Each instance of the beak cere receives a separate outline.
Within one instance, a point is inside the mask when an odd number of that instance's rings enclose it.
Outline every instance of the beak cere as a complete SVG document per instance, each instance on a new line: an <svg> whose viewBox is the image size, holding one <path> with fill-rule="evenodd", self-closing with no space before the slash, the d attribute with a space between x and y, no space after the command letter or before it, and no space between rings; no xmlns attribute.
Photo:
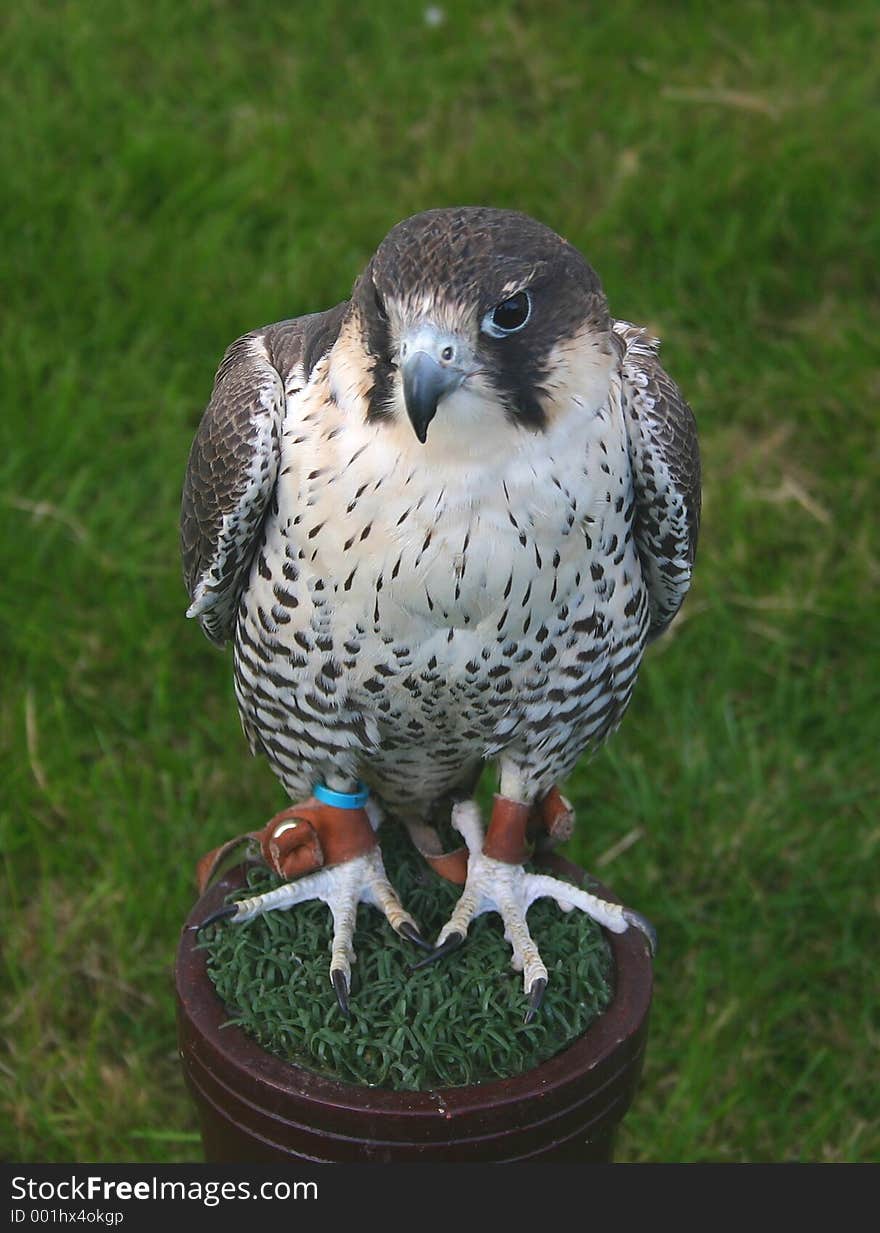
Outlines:
<svg viewBox="0 0 880 1233"><path fill-rule="evenodd" d="M423 445L426 441L428 427L435 415L440 400L460 386L467 373L455 360L462 346L430 327L422 327L417 333L403 341L401 366L405 406L417 438Z"/></svg>

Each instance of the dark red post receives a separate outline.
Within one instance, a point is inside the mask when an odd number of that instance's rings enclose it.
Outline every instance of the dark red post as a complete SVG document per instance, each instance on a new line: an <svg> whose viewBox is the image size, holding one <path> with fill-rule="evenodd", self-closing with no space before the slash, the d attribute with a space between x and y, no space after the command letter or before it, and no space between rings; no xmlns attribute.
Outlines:
<svg viewBox="0 0 880 1233"><path fill-rule="evenodd" d="M226 894L242 881L239 869L212 887L194 909L181 936L176 968L180 1052L186 1080L199 1112L206 1158L210 1162L270 1163L311 1162L597 1161L611 1160L615 1131L634 1098L645 1049L652 984L651 962L643 935L635 929L609 937L616 969L614 1001L581 1038L552 1059L515 1078L466 1087L402 1093L332 1081L285 1062L266 1051L237 1027L222 1027L228 1016L207 974L205 952L196 948L196 934L187 927L221 904ZM557 872L582 873L556 856L544 859ZM614 899L606 887L596 893Z"/></svg>

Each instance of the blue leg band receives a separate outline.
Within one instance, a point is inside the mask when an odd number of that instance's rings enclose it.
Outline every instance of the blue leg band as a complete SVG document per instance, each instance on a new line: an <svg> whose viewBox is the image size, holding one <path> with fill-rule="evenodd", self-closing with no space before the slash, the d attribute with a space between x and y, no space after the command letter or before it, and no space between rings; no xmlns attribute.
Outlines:
<svg viewBox="0 0 880 1233"><path fill-rule="evenodd" d="M339 792L328 788L321 784L314 785L313 794L316 799L329 806L341 809L359 809L363 807L369 797L369 789L359 782L357 791L350 793Z"/></svg>

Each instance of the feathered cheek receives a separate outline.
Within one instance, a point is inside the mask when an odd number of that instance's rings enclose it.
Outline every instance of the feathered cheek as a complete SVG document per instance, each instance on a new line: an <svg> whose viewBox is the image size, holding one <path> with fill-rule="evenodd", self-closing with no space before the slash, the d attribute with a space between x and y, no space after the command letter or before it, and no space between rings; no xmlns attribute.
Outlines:
<svg viewBox="0 0 880 1233"><path fill-rule="evenodd" d="M331 354L329 368L329 385L332 398L344 409L352 409L364 401L374 383L371 358L366 355L361 347L346 339L337 343Z"/></svg>
<svg viewBox="0 0 880 1233"><path fill-rule="evenodd" d="M585 339L581 337L556 345L548 356L544 377L539 384L541 404L550 420L571 412L596 412L607 400L609 394L613 356L601 350L592 339Z"/></svg>
<svg viewBox="0 0 880 1233"><path fill-rule="evenodd" d="M441 408L441 413L448 422L463 426L467 425L478 429L487 422L504 415L505 409L503 392L493 381L490 372L483 370L468 377L457 390L446 398Z"/></svg>

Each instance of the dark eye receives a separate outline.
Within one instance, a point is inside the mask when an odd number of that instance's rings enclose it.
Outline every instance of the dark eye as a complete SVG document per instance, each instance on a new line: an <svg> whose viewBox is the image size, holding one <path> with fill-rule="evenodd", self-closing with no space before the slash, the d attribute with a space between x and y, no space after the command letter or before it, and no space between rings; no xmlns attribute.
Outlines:
<svg viewBox="0 0 880 1233"><path fill-rule="evenodd" d="M531 312L531 295L526 291L521 291L498 305L485 316L482 323L482 329L491 336L499 338L522 329L530 318Z"/></svg>

